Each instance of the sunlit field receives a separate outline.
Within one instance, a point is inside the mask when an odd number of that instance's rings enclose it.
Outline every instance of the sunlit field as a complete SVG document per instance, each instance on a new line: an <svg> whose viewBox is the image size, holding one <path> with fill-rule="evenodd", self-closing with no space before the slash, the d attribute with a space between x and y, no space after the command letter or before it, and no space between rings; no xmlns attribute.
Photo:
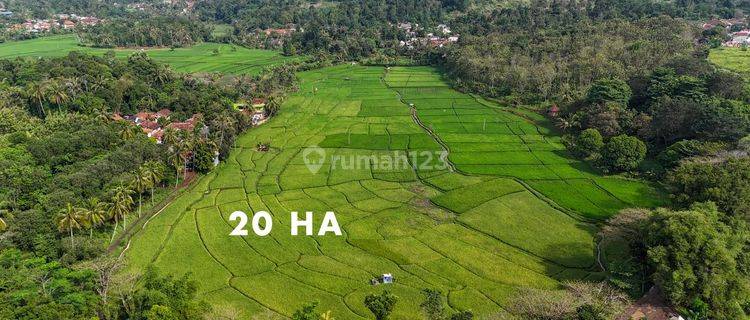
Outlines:
<svg viewBox="0 0 750 320"><path fill-rule="evenodd" d="M317 300L338 319L365 319L370 315L363 303L364 296L388 288L401 298L392 319L420 319L419 302L424 288L439 289L448 298L450 309L470 309L481 317L501 313L520 287L556 289L564 279L602 279L595 262L595 224L623 207L660 205L662 198L654 189L638 181L602 176L568 155L557 136L541 125L543 117L517 115L502 106L451 90L433 69L346 66L332 67L300 74L300 91L286 100L279 115L266 124L241 135L229 159L155 217L135 236L125 254L130 269L139 270L150 264L177 276L190 270L199 281L201 297L216 307L239 309L245 317L265 313L289 316L305 302ZM438 153L449 151L447 167L434 159L413 161L405 168L385 168L370 161L364 167L344 168L327 161L315 175L305 166L304 149L314 145L325 150L325 158L388 155L394 152ZM326 211L334 211L343 230L343 236L290 236L290 211L314 211L316 229ZM265 210L274 216L273 232L268 236L229 237L236 223L227 219L235 209L250 213ZM390 272L396 279L394 284L370 285L370 278ZM256 150L258 142L271 143L269 152Z"/></svg>
<svg viewBox="0 0 750 320"><path fill-rule="evenodd" d="M210 43L202 43L188 48L165 49L149 49L145 50L154 60L171 65L175 71L189 73L212 72L220 72L230 74L256 74L266 67L283 63L292 59L300 59L282 56L279 52L267 50L248 49L243 47L226 44ZM81 51L93 54L101 55L111 50L80 46L75 35L60 35L21 41L8 42L0 44L0 59L5 59L17 57L54 57L67 55L71 51ZM136 49L115 49L117 57L124 58L133 53ZM213 51L218 49L218 55Z"/></svg>

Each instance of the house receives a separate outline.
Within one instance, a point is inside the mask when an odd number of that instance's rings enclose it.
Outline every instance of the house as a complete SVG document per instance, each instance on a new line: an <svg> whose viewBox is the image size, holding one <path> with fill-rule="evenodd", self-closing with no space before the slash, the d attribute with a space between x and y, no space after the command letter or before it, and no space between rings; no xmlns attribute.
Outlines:
<svg viewBox="0 0 750 320"><path fill-rule="evenodd" d="M266 105L267 101L265 98L253 98L251 101L251 105L255 108L260 108Z"/></svg>
<svg viewBox="0 0 750 320"><path fill-rule="evenodd" d="M68 20L64 20L62 23L62 28L66 30L75 28L76 24L72 21Z"/></svg>
<svg viewBox="0 0 750 320"><path fill-rule="evenodd" d="M386 284L390 284L393 283L394 279L392 275L393 274L387 273L382 275L382 283Z"/></svg>
<svg viewBox="0 0 750 320"><path fill-rule="evenodd" d="M292 34L292 33L296 31L296 28L292 27L290 28L285 28L287 29L279 28L271 28L263 30L263 33L267 36L275 35L280 36L287 36Z"/></svg>
<svg viewBox="0 0 750 320"><path fill-rule="evenodd" d="M146 129L155 130L160 128L160 126L157 122L149 120L142 120L138 125L143 128Z"/></svg>
<svg viewBox="0 0 750 320"><path fill-rule="evenodd" d="M147 121L153 119L153 113L147 112L143 112L143 111L135 114L134 118L134 122L135 124L139 124L144 121Z"/></svg>
<svg viewBox="0 0 750 320"><path fill-rule="evenodd" d="M82 17L77 21L82 24L86 26L94 26L100 23L100 19L93 17Z"/></svg>
<svg viewBox="0 0 750 320"><path fill-rule="evenodd" d="M547 112L550 117L557 117L560 111L559 107L555 104L553 104L548 110L548 112Z"/></svg>
<svg viewBox="0 0 750 320"><path fill-rule="evenodd" d="M442 34L447 35L451 33L451 31L449 27L447 25L443 24L439 24L437 27L437 31L438 29Z"/></svg>
<svg viewBox="0 0 750 320"><path fill-rule="evenodd" d="M252 115L251 120L252 125L255 126L262 124L266 119L266 117L264 113L262 112L257 112Z"/></svg>
<svg viewBox="0 0 750 320"><path fill-rule="evenodd" d="M156 112L154 116L156 119L163 118L168 119L170 116L172 112L168 109L164 108Z"/></svg>

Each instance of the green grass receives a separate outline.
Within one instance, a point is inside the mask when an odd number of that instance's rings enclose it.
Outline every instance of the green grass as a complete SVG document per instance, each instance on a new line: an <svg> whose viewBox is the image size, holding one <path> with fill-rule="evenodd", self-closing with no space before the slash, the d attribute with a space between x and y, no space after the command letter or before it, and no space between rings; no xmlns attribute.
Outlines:
<svg viewBox="0 0 750 320"><path fill-rule="evenodd" d="M471 309L481 317L502 313L509 300L520 287L559 289L561 279L595 278L600 274L595 265L595 220L605 219L624 206L654 206L664 198L651 187L639 181L600 176L586 165L570 157L559 144L559 139L541 126L510 113L508 109L449 89L432 68L392 68L386 76L383 68L346 65L300 73L300 91L288 98L278 116L240 136L228 161L201 180L197 186L170 205L135 236L126 256L132 270L153 264L175 275L190 271L200 282L200 296L214 305L238 308L246 318L265 313L288 317L305 302L315 300L341 320L371 318L363 303L364 295L388 288L400 297L393 319L420 319L421 289L438 288L446 295L452 309ZM290 236L290 211L316 211L315 224L319 224L325 211L335 211L343 232L343 236ZM227 218L234 210L249 212L268 210L274 217L274 229L268 237L230 238L233 225ZM421 163L435 164L435 159L409 159L406 168L376 165L375 160L387 155L442 151L445 145L456 170L412 166ZM316 144L328 154L322 169L313 175L304 164L304 148ZM394 273L396 284L371 286L368 279L383 273ZM330 161L332 156L360 161L361 166L353 168L339 162ZM273 150L261 153L254 149L258 141L270 142ZM414 103L416 119L430 129L431 133L417 124L407 103Z"/></svg>
<svg viewBox="0 0 750 320"><path fill-rule="evenodd" d="M720 47L722 48L711 49L708 60L721 67L741 73L746 74L750 74L750 51L739 48L730 48Z"/></svg>
<svg viewBox="0 0 750 320"><path fill-rule="evenodd" d="M285 57L275 51L251 49L226 44L210 43L202 43L188 48L166 49L149 49L145 51L156 61L168 64L177 72L193 73L208 72L220 72L230 74L256 74L266 67L283 63L297 58ZM80 51L96 55L104 55L109 49L92 48L80 46L75 35L59 35L28 40L8 42L0 44L0 59L8 59L18 57L58 57L67 55L71 51ZM136 51L135 49L116 49L116 56L123 59ZM219 54L214 54L214 50L218 50Z"/></svg>

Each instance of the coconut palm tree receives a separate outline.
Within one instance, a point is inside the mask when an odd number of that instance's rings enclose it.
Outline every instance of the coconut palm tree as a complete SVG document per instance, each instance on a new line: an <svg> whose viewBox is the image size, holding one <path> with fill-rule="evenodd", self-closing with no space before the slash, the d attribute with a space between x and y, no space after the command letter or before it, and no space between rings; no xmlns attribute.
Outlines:
<svg viewBox="0 0 750 320"><path fill-rule="evenodd" d="M63 83L61 79L56 79L48 82L46 93L50 102L52 102L59 107L64 103L70 100L70 96L68 91L68 87Z"/></svg>
<svg viewBox="0 0 750 320"><path fill-rule="evenodd" d="M124 140L130 140L135 138L138 134L142 133L142 129L138 126L127 123L124 128L120 131L120 137Z"/></svg>
<svg viewBox="0 0 750 320"><path fill-rule="evenodd" d="M58 216L58 220L57 225L60 232L68 231L70 234L71 244L71 248L75 248L74 244L73 231L75 229L81 229L82 225L82 214L83 210L79 208L73 207L71 203L67 203L67 207L59 212Z"/></svg>
<svg viewBox="0 0 750 320"><path fill-rule="evenodd" d="M221 115L211 121L214 128L218 131L219 137L219 141L218 145L221 146L224 144L224 140L225 136L230 129L234 128L235 120L227 115Z"/></svg>
<svg viewBox="0 0 750 320"><path fill-rule="evenodd" d="M107 215L107 211L109 206L107 202L102 202L97 198L93 198L89 199L87 207L85 213L86 220L90 233L90 239L93 235L93 229L103 224L106 219Z"/></svg>
<svg viewBox="0 0 750 320"><path fill-rule="evenodd" d="M134 177L131 183L131 188L138 193L138 217L141 218L142 206L142 197L144 192L149 189L153 186L150 174L145 166L140 166L134 173Z"/></svg>
<svg viewBox="0 0 750 320"><path fill-rule="evenodd" d="M172 146L176 145L179 140L179 132L173 128L171 127L167 127L164 131L164 133L162 137L162 142L166 145L171 147Z"/></svg>
<svg viewBox="0 0 750 320"><path fill-rule="evenodd" d="M27 85L26 90L26 94L29 99L34 100L38 103L38 112L43 118L46 114L44 107L44 103L47 99L47 91L45 82L39 83L32 82Z"/></svg>
<svg viewBox="0 0 750 320"><path fill-rule="evenodd" d="M147 176L150 182L150 195L152 206L154 199L154 190L157 185L161 182L164 177L164 167L161 163L154 161L149 161L144 164L146 170Z"/></svg>
<svg viewBox="0 0 750 320"><path fill-rule="evenodd" d="M131 196L132 190L122 185L120 185L113 190L113 195L111 201L111 205L108 211L110 218L115 220L115 227L114 227L111 241L113 241L115 233L121 219L123 222L123 230L126 226L126 216L131 213L131 210L134 202Z"/></svg>

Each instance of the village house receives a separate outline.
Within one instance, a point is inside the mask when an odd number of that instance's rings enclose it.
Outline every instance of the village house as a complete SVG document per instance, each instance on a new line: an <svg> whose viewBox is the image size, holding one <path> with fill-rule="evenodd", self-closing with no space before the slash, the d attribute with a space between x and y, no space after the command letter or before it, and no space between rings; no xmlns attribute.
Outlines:
<svg viewBox="0 0 750 320"><path fill-rule="evenodd" d="M291 27L285 28L269 28L261 31L267 36L273 36L271 35L280 36L288 36L297 31L296 27L292 26Z"/></svg>
<svg viewBox="0 0 750 320"><path fill-rule="evenodd" d="M172 122L163 127L159 120L163 118L169 120L172 113L169 109L163 109L156 112L147 112L145 111L139 112L134 115L128 115L122 116L116 113L112 117L113 120L118 121L127 121L139 126L148 137L155 139L157 143L161 144L165 129L170 128L183 131L194 131L197 123L201 116L200 114L195 114L190 118L182 122ZM205 124L203 130L207 134L208 128Z"/></svg>
<svg viewBox="0 0 750 320"><path fill-rule="evenodd" d="M458 35L446 36L452 32L447 25L443 24L438 25L437 30L443 35L441 36L436 35L433 33L428 33L423 37L417 37L418 24L413 24L406 22L408 23L400 23L396 26L400 29L405 31L410 38L399 42L399 46L408 48L409 49L414 49L414 47L419 45L423 46L438 47L443 47L447 44L457 42L459 38Z"/></svg>
<svg viewBox="0 0 750 320"><path fill-rule="evenodd" d="M14 31L24 31L30 33L40 33L49 32L53 29L57 29L58 28L66 30L74 29L79 24L87 26L91 26L99 24L101 20L94 17L81 17L74 14L58 14L52 19L35 19L27 20L21 24L16 24L9 27L9 30Z"/></svg>
<svg viewBox="0 0 750 320"><path fill-rule="evenodd" d="M735 18L731 19L717 19L711 20L703 24L702 27L705 31L713 28L719 26L729 29L733 26L744 26L746 23L745 19L741 18Z"/></svg>
<svg viewBox="0 0 750 320"><path fill-rule="evenodd" d="M737 32L731 33L730 32L731 40L721 44L726 47L738 47L750 45L750 29L745 29Z"/></svg>

